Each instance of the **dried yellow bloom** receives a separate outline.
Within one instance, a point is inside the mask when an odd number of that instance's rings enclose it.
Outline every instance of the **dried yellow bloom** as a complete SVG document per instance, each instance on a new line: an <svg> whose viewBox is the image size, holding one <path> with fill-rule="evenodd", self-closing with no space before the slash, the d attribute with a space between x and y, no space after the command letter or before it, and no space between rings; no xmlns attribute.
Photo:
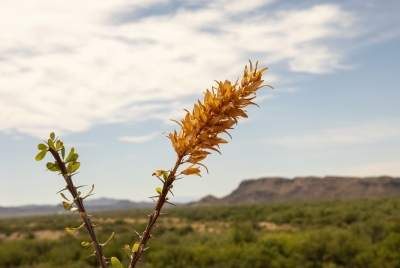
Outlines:
<svg viewBox="0 0 400 268"><path fill-rule="evenodd" d="M186 116L179 122L173 119L181 128L180 132L168 133L168 137L171 141L180 163L191 163L192 165L180 173L187 175L193 174L200 175L199 167L193 168L194 163L206 167L199 162L205 159L210 152L205 150L211 150L219 152L218 148L220 143L227 143L227 141L218 137L219 134L226 133L230 136L227 130L232 129L232 125L237 124L239 117L247 117L246 111L242 109L249 105L258 105L251 101L256 97L256 91L265 86L273 87L268 85L260 86L263 82L262 78L262 74L267 68L257 71L258 61L254 70L250 60L250 70L245 66L243 77L239 87L238 80L233 85L230 81L218 82L218 88L212 87L211 91L207 89L205 93L203 102L199 101L195 104L191 113L186 109ZM188 156L186 160L183 159Z"/></svg>
<svg viewBox="0 0 400 268"><path fill-rule="evenodd" d="M180 174L189 175L196 175L201 177L200 173L200 169L197 167L193 168L194 164L193 164L187 168L180 173Z"/></svg>

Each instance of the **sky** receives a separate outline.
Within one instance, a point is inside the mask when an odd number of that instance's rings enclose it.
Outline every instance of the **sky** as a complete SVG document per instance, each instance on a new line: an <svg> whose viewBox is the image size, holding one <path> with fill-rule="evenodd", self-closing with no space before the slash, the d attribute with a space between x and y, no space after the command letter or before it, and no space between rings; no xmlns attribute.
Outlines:
<svg viewBox="0 0 400 268"><path fill-rule="evenodd" d="M160 186L159 180L151 175L155 169L171 169L177 159L171 143L162 133L180 129L170 119L180 120L206 90L226 79L233 82L243 74L243 69L249 60L269 68L263 75L265 83L274 86L260 89L255 100L260 107L247 107L249 118L240 120L230 133L234 139L221 146L222 155L212 153L205 161L210 173L202 171L203 177L188 176L174 184L174 201L179 202L199 199L209 194L222 197L234 191L242 180L276 176L291 178L299 176L400 176L400 8L400 1L315 1L231 0L197 1L142 0L35 1L3 0L0 5L0 156L0 206L13 206L31 204L55 204L63 201L55 193L66 185L61 176L46 170L45 163L52 160L49 154L42 162L35 161L38 143L48 138L53 130L67 148L74 147L81 162L80 173L72 178L77 185L95 185L95 196L142 201L155 194L155 188Z"/></svg>

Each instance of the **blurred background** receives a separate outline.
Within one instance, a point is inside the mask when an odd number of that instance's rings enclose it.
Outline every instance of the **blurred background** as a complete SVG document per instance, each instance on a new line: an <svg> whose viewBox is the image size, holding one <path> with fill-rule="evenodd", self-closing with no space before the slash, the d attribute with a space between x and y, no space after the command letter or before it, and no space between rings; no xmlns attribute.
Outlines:
<svg viewBox="0 0 400 268"><path fill-rule="evenodd" d="M95 196L140 201L153 194L159 183L151 174L155 169L170 169L175 162L175 154L170 142L161 132L171 132L178 127L168 119L180 120L206 90L216 85L215 80L229 80L233 82L242 75L248 60L259 61L259 67L269 67L264 76L265 82L276 89L262 88L255 99L261 108L249 107L249 119L241 120L231 133L233 139L221 148L222 156L214 153L204 161L211 173L202 172L203 177L187 177L175 184L176 202L195 201L210 193L218 197L226 196L244 179L277 176L289 177L314 175L369 176L385 175L400 176L400 111L399 107L400 33L400 1L285 1L253 0L177 1L161 0L69 1L65 2L45 0L27 1L0 1L0 171L0 206L14 206L30 204L54 204L60 202L60 196L53 194L65 186L62 178L45 170L45 162L36 162L37 145L53 131L63 140L68 150L73 146L79 154L81 163L80 173L74 177L76 184L96 184Z"/></svg>

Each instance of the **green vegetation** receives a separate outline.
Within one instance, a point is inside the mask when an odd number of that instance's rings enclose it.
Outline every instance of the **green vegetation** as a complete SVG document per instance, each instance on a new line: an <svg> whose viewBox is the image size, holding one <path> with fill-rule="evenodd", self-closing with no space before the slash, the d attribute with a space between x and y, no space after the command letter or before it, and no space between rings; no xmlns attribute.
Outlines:
<svg viewBox="0 0 400 268"><path fill-rule="evenodd" d="M213 207L197 207L165 208L168 214L160 216L154 235L160 234L163 241L151 240L147 245L152 249L145 252L142 258L148 268L203 268L293 267L327 268L342 267L400 267L400 197L386 197L365 199L301 202ZM65 226L74 226L79 224L79 218L72 215L49 216L0 220L0 268L25 267L43 268L58 267L62 268L99 267L95 257L84 259L90 250L76 246L82 241L87 241L89 236L82 230L72 236L63 230ZM121 245L132 244L138 239L132 236L133 230L143 230L147 222L146 217L134 211L115 211L96 213L96 220L106 223L97 227L99 239L103 241L108 240L107 233L115 232L113 243L104 248L105 255L117 257L126 267L131 259L123 250Z"/></svg>

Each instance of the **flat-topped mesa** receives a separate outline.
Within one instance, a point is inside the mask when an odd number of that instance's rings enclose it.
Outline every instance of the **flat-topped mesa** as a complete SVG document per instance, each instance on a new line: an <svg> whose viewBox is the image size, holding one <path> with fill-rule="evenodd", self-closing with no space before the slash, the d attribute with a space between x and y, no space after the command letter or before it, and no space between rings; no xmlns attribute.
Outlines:
<svg viewBox="0 0 400 268"><path fill-rule="evenodd" d="M191 203L190 206L249 203L259 203L281 201L292 201L315 200L347 198L359 198L377 196L387 196L400 195L400 178L385 176L360 178L356 177L333 176L319 177L310 176L308 177L296 177L292 179L277 177L254 179L245 180L240 183L238 188L228 195L222 198L216 198L210 195L197 202Z"/></svg>

